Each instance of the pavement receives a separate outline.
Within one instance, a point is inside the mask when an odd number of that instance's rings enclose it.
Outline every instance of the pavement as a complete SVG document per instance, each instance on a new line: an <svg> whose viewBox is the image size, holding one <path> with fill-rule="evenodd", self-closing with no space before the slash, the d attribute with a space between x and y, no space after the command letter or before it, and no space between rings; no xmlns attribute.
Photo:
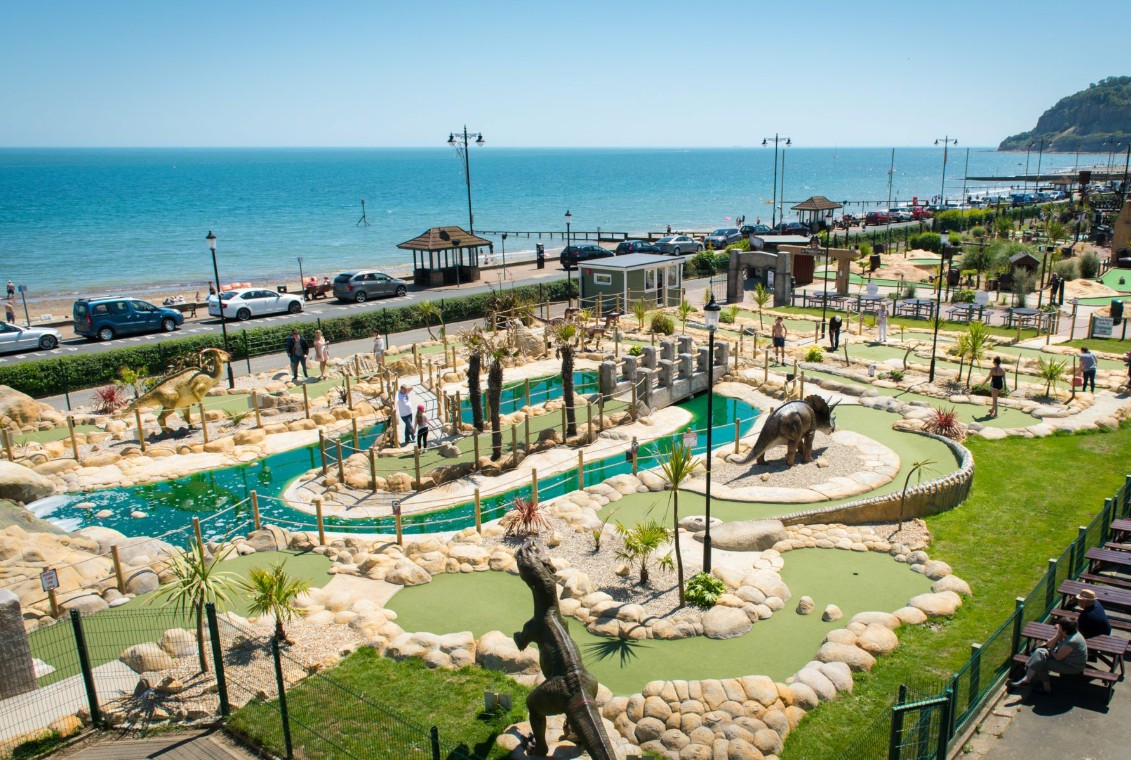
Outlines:
<svg viewBox="0 0 1131 760"><path fill-rule="evenodd" d="M42 688L0 701L0 716L4 717L0 725L0 741L31 732L48 726L56 719L74 714L88 706L86 690L81 675L76 675ZM138 674L118 660L93 668L95 690L103 704L132 694L138 680Z"/></svg>
<svg viewBox="0 0 1131 760"><path fill-rule="evenodd" d="M161 733L154 737L136 738L136 734L129 732L105 732L97 734L92 740L81 743L60 752L53 756L59 760L144 760L152 758L163 760L252 760L259 756L244 748L217 728L203 731Z"/></svg>

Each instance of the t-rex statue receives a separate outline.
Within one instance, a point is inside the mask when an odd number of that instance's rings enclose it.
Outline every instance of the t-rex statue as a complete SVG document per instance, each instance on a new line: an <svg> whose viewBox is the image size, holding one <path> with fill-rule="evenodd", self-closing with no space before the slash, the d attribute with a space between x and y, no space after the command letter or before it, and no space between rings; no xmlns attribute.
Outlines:
<svg viewBox="0 0 1131 760"><path fill-rule="evenodd" d="M595 760L616 760L617 755L606 733L595 702L598 686L596 678L585 669L579 652L559 611L554 571L537 539L528 539L516 554L520 577L530 587L534 602L534 615L513 638L521 651L531 643L537 643L541 670L546 680L529 693L526 701L532 730L532 745L527 749L530 755L547 756L548 748L545 733L547 715L566 714L564 734L569 736Z"/></svg>
<svg viewBox="0 0 1131 760"><path fill-rule="evenodd" d="M785 444L787 448L785 459L787 466L793 466L796 453L800 450L803 462L808 463L812 461L812 447L816 431L828 433L835 432L835 418L833 414L836 404L830 406L821 396L811 395L802 400L796 400L785 403L770 414L750 452L742 457L731 456L730 461L737 464L745 464L756 458L758 464L765 464L765 452L778 445Z"/></svg>
<svg viewBox="0 0 1131 760"><path fill-rule="evenodd" d="M191 367L177 371L161 379L155 386L132 403L125 411L160 409L156 417L163 431L169 432L168 417L180 410L188 426L192 428L191 412L192 406L201 402L208 392L222 377L231 355L219 348L206 348L199 352L199 367Z"/></svg>

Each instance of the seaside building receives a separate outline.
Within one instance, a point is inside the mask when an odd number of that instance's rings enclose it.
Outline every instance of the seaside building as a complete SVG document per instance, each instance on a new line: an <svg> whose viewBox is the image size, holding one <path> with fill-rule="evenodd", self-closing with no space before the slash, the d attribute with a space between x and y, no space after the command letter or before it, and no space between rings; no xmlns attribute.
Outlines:
<svg viewBox="0 0 1131 760"><path fill-rule="evenodd" d="M627 311L632 301L643 300L651 307L676 306L682 298L682 258L655 254L635 253L582 263L579 267L580 302L583 308L600 309L600 317L612 314L619 307L622 312Z"/></svg>

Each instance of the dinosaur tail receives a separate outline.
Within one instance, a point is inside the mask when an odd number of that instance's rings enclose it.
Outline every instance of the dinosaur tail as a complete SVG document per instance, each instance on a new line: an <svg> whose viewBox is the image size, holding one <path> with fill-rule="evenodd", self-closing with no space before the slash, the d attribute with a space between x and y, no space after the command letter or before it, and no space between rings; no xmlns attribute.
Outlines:
<svg viewBox="0 0 1131 760"><path fill-rule="evenodd" d="M755 443L747 455L739 459L731 460L737 464L746 464L755 460L760 456L773 447L777 441L777 436L770 433L768 424L763 426Z"/></svg>
<svg viewBox="0 0 1131 760"><path fill-rule="evenodd" d="M593 760L618 760L617 756L603 724L600 714L592 700L586 699L577 709L569 711L569 720L572 730L581 738L583 747Z"/></svg>

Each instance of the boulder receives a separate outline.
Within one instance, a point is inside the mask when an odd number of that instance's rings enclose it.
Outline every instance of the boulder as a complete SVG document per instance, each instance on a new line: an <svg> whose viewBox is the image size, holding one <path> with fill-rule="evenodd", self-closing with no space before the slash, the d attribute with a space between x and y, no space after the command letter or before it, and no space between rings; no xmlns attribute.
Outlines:
<svg viewBox="0 0 1131 760"><path fill-rule="evenodd" d="M703 515L691 515L684 518L679 521L679 527L690 532L695 533L705 531L707 523L707 518ZM724 523L718 518L711 518L710 523L713 530ZM714 532L712 535L712 545L714 545Z"/></svg>
<svg viewBox="0 0 1131 760"><path fill-rule="evenodd" d="M907 606L899 609L893 613L903 624L912 625L916 625L921 624L927 620L927 615L921 610L915 607L911 607Z"/></svg>
<svg viewBox="0 0 1131 760"><path fill-rule="evenodd" d="M744 635L752 626L750 619L742 609L722 606L717 606L709 610L703 618L704 635L713 639L726 639Z"/></svg>
<svg viewBox="0 0 1131 760"><path fill-rule="evenodd" d="M821 618L825 622L834 622L841 619L843 616L842 610L836 605L830 604L826 606Z"/></svg>
<svg viewBox="0 0 1131 760"><path fill-rule="evenodd" d="M42 418L52 422L61 419L61 414L48 405L36 401L28 395L5 385L0 385L0 426L7 426L11 423L20 428L36 425Z"/></svg>
<svg viewBox="0 0 1131 760"><path fill-rule="evenodd" d="M4 499L25 504L44 498L54 493L55 488L50 480L31 469L20 464L0 459L0 499Z"/></svg>
<svg viewBox="0 0 1131 760"><path fill-rule="evenodd" d="M157 573L147 567L131 572L126 579L125 589L128 594L139 595L154 592L158 587L160 582Z"/></svg>
<svg viewBox="0 0 1131 760"><path fill-rule="evenodd" d="M781 609L781 605L793 596L777 571L770 569L759 569L749 573L742 579L742 585L752 586L763 592L767 598L766 604L775 610ZM771 604L769 600L770 597L777 598L777 602Z"/></svg>
<svg viewBox="0 0 1131 760"><path fill-rule="evenodd" d="M64 611L76 610L85 615L92 614L103 611L109 608L109 604L99 595L93 592L81 593L60 603L60 608Z"/></svg>
<svg viewBox="0 0 1131 760"><path fill-rule="evenodd" d="M167 654L173 657L182 657L194 654L197 650L196 636L188 630L177 628L165 630L159 645Z"/></svg>
<svg viewBox="0 0 1131 760"><path fill-rule="evenodd" d="M139 674L149 671L163 671L174 666L174 661L158 644L150 642L132 646L123 651L119 658L126 665Z"/></svg>
<svg viewBox="0 0 1131 760"><path fill-rule="evenodd" d="M909 600L908 606L919 609L929 617L941 617L953 615L961 603L961 598L954 591L941 591L943 592L920 594Z"/></svg>
<svg viewBox="0 0 1131 760"><path fill-rule="evenodd" d="M848 665L842 662L836 661L837 662L822 663L818 668L822 674L826 676L838 691L852 691L854 684L853 677L850 669Z"/></svg>
<svg viewBox="0 0 1131 760"><path fill-rule="evenodd" d="M712 545L717 548L730 551L761 551L772 548L778 542L790 538L783 524L777 520L753 520L726 523L718 527L712 526Z"/></svg>
<svg viewBox="0 0 1131 760"><path fill-rule="evenodd" d="M875 664L875 658L871 654L856 646L852 645L837 644L830 642L825 642L818 650L816 659L821 662L842 662L846 664L855 672L869 672Z"/></svg>
<svg viewBox="0 0 1131 760"><path fill-rule="evenodd" d="M880 623L870 623L863 632L858 635L854 645L874 655L886 654L895 650L899 644L896 634L888 627Z"/></svg>
<svg viewBox="0 0 1131 760"><path fill-rule="evenodd" d="M404 586L420 585L431 582L432 575L414 562L406 558L399 559L392 569L385 574L385 581Z"/></svg>
<svg viewBox="0 0 1131 760"><path fill-rule="evenodd" d="M538 654L538 650L529 647L521 652L512 638L499 631L490 631L477 640L475 650L475 662L484 669L499 671L513 675L535 675L540 673Z"/></svg>
<svg viewBox="0 0 1131 760"><path fill-rule="evenodd" d="M797 614L802 615L807 615L812 613L815 608L815 604L812 598L808 596L802 596L800 599L796 609Z"/></svg>
<svg viewBox="0 0 1131 760"><path fill-rule="evenodd" d="M962 579L954 575L946 575L933 583L931 587L933 592L951 591L962 596L971 596L972 592L969 585Z"/></svg>

